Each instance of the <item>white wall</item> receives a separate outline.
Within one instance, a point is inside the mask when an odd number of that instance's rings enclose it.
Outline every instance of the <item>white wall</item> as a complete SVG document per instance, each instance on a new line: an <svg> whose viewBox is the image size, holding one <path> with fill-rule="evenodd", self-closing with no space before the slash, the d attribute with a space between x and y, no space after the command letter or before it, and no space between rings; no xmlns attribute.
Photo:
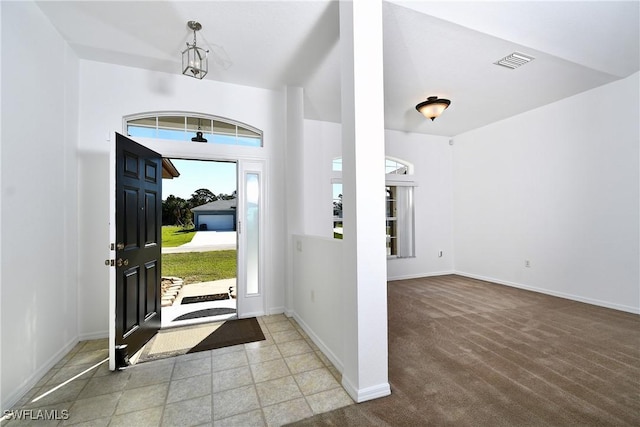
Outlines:
<svg viewBox="0 0 640 427"><path fill-rule="evenodd" d="M414 188L415 228L415 258L388 259L387 264L388 280L395 280L453 273L452 200L453 185L452 180L452 155L453 147L449 145L449 139L445 137L385 130L385 143L386 155L409 162L414 166L413 177L418 186ZM443 251L443 256L439 257L439 251Z"/></svg>
<svg viewBox="0 0 640 427"><path fill-rule="evenodd" d="M309 120L304 120L304 157L303 161L305 174L304 183L304 234L318 236L333 237L332 212L332 159L342 156L342 145L341 125L337 123Z"/></svg>
<svg viewBox="0 0 640 427"><path fill-rule="evenodd" d="M108 329L108 271L102 262L109 256L108 223L108 203L110 195L108 188L108 137L111 131L122 131L122 116L136 113L161 110L174 110L206 113L241 121L264 131L264 148L217 146L210 144L190 144L171 142L152 147L164 155L177 155L186 153L191 158L230 159L235 156L267 160L267 215L265 275L267 310L271 313L284 311L285 253L285 219L282 213L284 202L284 144L285 104L283 92L253 88L148 71L140 69L82 60L80 64L80 122L79 127L80 183L79 194L80 260L79 294L80 308L80 333L83 338L106 336Z"/></svg>
<svg viewBox="0 0 640 427"><path fill-rule="evenodd" d="M77 341L76 217L76 161L78 98L78 61L67 45L33 2L2 2L2 123L1 166L2 182L1 257L2 314L0 335L2 340L1 370L2 374L1 399L2 409L7 409L45 374Z"/></svg>
<svg viewBox="0 0 640 427"><path fill-rule="evenodd" d="M293 253L293 299L294 305L293 316L340 372L343 370L344 352L344 300L343 296L345 283L342 270L343 250L343 241L331 238L312 236L293 235L292 239Z"/></svg>
<svg viewBox="0 0 640 427"><path fill-rule="evenodd" d="M639 73L630 77L473 131L454 137L454 224L455 270L463 274L636 313L640 311L639 238ZM525 259L530 261L530 268L525 267Z"/></svg>

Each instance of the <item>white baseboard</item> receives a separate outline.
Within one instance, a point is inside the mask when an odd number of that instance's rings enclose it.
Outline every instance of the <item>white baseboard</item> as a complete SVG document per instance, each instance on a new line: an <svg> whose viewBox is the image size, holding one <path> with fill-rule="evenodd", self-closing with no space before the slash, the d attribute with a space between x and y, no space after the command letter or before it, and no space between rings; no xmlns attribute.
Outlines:
<svg viewBox="0 0 640 427"><path fill-rule="evenodd" d="M551 290L517 283L479 275L475 274L457 271L454 274L475 279L531 291L584 303L636 314L640 314L640 309L636 307L628 306L609 302L580 296Z"/></svg>
<svg viewBox="0 0 640 427"><path fill-rule="evenodd" d="M84 341L100 339L108 338L109 334L108 330L104 331L91 333L80 334L78 340L79 341Z"/></svg>
<svg viewBox="0 0 640 427"><path fill-rule="evenodd" d="M238 316L238 318L243 318L260 317L265 315L265 312L263 311L255 312L249 312L245 313L241 316Z"/></svg>
<svg viewBox="0 0 640 427"><path fill-rule="evenodd" d="M316 345L331 362L337 370L341 373L343 372L343 362L335 354L312 330L301 318L295 311L292 311L292 316L304 331Z"/></svg>
<svg viewBox="0 0 640 427"><path fill-rule="evenodd" d="M347 378L343 376L342 385L355 402L359 403L362 402L387 396L391 393L390 386L388 382L363 389L357 389ZM344 369L343 362L335 354L313 331L300 317L294 310L292 316L304 331L332 363L341 374Z"/></svg>
<svg viewBox="0 0 640 427"><path fill-rule="evenodd" d="M3 412L10 409L30 390L58 363L71 351L80 340L78 337L72 339L50 358L30 376L15 390L8 394L8 396L3 396L3 400L1 403Z"/></svg>
<svg viewBox="0 0 640 427"><path fill-rule="evenodd" d="M388 276L387 281L391 281L404 280L421 278L428 277L448 275L455 274L457 273L453 270L449 270L447 271L435 272L424 274L420 274L406 275L389 277Z"/></svg>
<svg viewBox="0 0 640 427"><path fill-rule="evenodd" d="M275 308L270 308L267 310L267 314L270 315L282 314L285 313L285 308L283 307L273 307Z"/></svg>
<svg viewBox="0 0 640 427"><path fill-rule="evenodd" d="M356 403L361 403L366 401L375 399L385 397L391 394L391 391L389 383L385 383L373 386L368 387L363 389L359 389L355 388L351 382L347 378L343 376L342 383L343 387L351 397Z"/></svg>

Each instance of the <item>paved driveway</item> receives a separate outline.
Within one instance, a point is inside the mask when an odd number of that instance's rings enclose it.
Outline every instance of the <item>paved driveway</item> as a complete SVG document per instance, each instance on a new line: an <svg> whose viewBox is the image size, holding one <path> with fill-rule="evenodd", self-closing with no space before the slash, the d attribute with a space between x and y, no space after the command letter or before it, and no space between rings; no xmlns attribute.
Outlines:
<svg viewBox="0 0 640 427"><path fill-rule="evenodd" d="M189 243L176 247L162 248L162 253L174 253L197 252L203 252L219 250L237 249L236 231L225 232L211 231L197 231L192 239Z"/></svg>

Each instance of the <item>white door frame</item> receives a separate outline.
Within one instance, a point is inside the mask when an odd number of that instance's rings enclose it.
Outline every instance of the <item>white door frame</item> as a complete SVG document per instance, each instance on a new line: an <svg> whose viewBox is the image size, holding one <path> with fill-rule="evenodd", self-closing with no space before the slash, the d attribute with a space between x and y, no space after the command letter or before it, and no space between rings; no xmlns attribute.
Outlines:
<svg viewBox="0 0 640 427"><path fill-rule="evenodd" d="M238 263L237 310L239 318L258 316L266 314L265 305L266 307L264 273L265 243L264 239L265 233L265 187L264 161L238 161L238 203L237 207L238 237ZM248 200L257 197L258 206L257 231L255 238L258 247L253 250L249 248L254 240L249 237L251 230L247 217L249 211ZM258 262L257 271L251 274L257 274L257 292L248 293L247 284L250 280L247 276L250 269L248 264L252 258L248 255L250 251L257 252ZM247 174L258 176L258 183L251 189L247 190ZM257 194L247 194L252 191Z"/></svg>
<svg viewBox="0 0 640 427"><path fill-rule="evenodd" d="M266 178L267 160L256 156L255 152L256 148L250 147L241 147L207 144L199 144L179 143L148 138L128 137L136 142L159 153L166 158L175 158L191 160L235 162L237 166L238 212L244 212L244 196L239 189L244 182L241 178L241 170L248 170L260 173L260 214L260 234L259 271L260 295L240 299L240 295L245 293L243 280L246 276L241 276L241 268L246 267L243 260L244 245L238 232L238 269L236 286L238 318L245 317L257 316L266 314L266 297L264 276L265 256L264 252L265 242L265 200L268 196L266 189ZM109 370L115 370L115 345L116 283L115 267L109 267ZM110 149L109 160L109 243L115 243L115 130L109 136ZM115 248L110 251L110 260L115 257ZM236 222L240 220L241 215L237 214Z"/></svg>
<svg viewBox="0 0 640 427"><path fill-rule="evenodd" d="M115 219L116 217L116 163L115 159L116 155L116 141L115 131L110 134L108 139L109 147L109 238L109 257L105 263L115 261L116 223ZM116 274L115 265L110 265L109 268L109 362L109 369L113 372L116 368L115 352L116 340Z"/></svg>

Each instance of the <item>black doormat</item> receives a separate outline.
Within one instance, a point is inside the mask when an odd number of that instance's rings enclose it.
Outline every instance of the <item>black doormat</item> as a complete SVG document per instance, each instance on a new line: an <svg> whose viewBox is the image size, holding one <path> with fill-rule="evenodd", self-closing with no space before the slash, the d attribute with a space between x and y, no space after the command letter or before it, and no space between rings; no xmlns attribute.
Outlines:
<svg viewBox="0 0 640 427"><path fill-rule="evenodd" d="M194 347L190 349L187 353L192 353L241 344L258 341L265 340L264 335L258 322L254 316L253 318L239 319L227 321L218 328L207 337Z"/></svg>
<svg viewBox="0 0 640 427"><path fill-rule="evenodd" d="M247 318L249 319L229 320L222 322L213 322L195 325L163 329L145 345L136 363L141 363L201 351L257 341L265 339L259 324L255 318Z"/></svg>
<svg viewBox="0 0 640 427"><path fill-rule="evenodd" d="M174 321L185 320L204 317L208 317L229 314L235 313L237 309L229 308L211 308L209 309L200 310L185 314L178 317L173 320Z"/></svg>
<svg viewBox="0 0 640 427"><path fill-rule="evenodd" d="M185 304L194 303L214 301L230 299L229 294L227 293L220 293L218 294L203 295L184 297L182 300L181 304Z"/></svg>

